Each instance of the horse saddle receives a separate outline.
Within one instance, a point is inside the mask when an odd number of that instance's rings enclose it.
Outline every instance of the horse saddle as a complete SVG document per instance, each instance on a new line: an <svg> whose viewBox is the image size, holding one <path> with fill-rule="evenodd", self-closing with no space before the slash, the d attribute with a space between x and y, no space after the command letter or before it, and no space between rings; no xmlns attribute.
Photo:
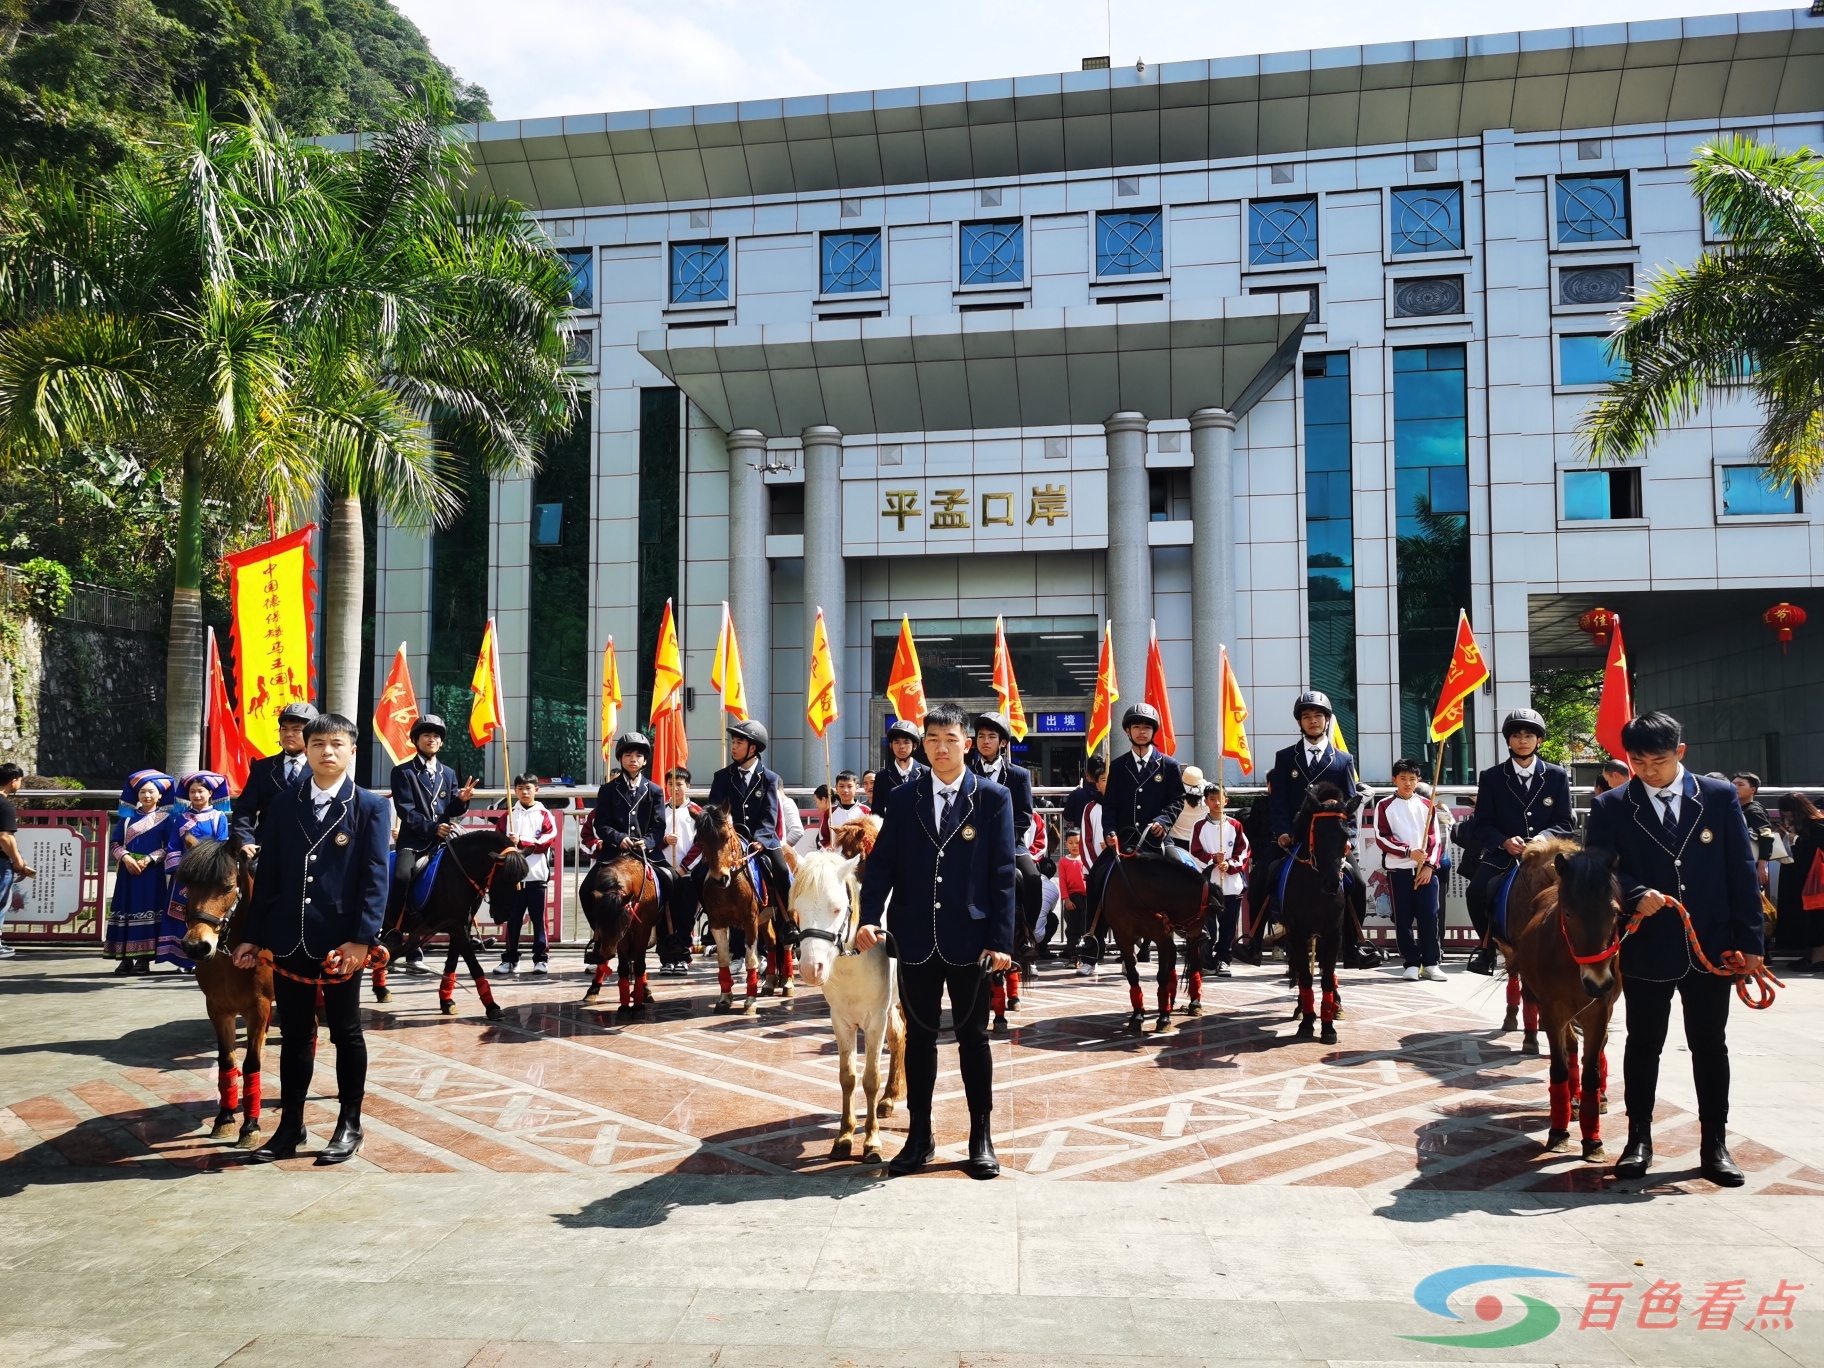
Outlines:
<svg viewBox="0 0 1824 1368"><path fill-rule="evenodd" d="M415 911L422 909L427 901L437 875L445 848L440 846L427 854L421 852L408 875L411 881L409 892L411 909ZM388 854L389 874L389 884L396 887L400 876L396 868L397 851Z"/></svg>
<svg viewBox="0 0 1824 1368"><path fill-rule="evenodd" d="M765 908L771 904L770 886L764 875L759 854L752 854L747 859L747 870L760 907Z"/></svg>
<svg viewBox="0 0 1824 1368"><path fill-rule="evenodd" d="M1516 861L1513 867L1500 879L1490 903L1490 929L1492 935L1502 940L1508 940L1506 920L1508 904L1513 885L1521 865Z"/></svg>
<svg viewBox="0 0 1824 1368"><path fill-rule="evenodd" d="M1275 906L1283 909L1285 902L1285 895L1292 868L1302 850L1302 845L1294 845L1286 853L1280 862L1276 879L1273 899ZM1339 891L1347 886L1348 876L1346 868L1339 876Z"/></svg>

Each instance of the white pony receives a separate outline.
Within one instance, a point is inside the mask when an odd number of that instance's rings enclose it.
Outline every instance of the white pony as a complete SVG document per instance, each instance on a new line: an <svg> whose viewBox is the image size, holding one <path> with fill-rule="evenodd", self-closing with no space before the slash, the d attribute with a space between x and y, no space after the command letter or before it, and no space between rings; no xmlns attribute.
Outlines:
<svg viewBox="0 0 1824 1368"><path fill-rule="evenodd" d="M834 1158L852 1158L855 1127L855 1045L858 1031L863 1036L863 1090L867 1109L862 1162L880 1163L879 1117L890 1115L895 1100L905 1095L904 1035L896 1007L896 980L885 944L864 953L854 952L853 943L859 924L859 858L846 858L836 851L820 850L802 856L792 887L789 910L799 931L799 973L806 986L821 986L829 1006L838 1054L843 1103L840 1131L831 1153ZM883 1098L879 1068L883 1039L889 1050L888 1080Z"/></svg>

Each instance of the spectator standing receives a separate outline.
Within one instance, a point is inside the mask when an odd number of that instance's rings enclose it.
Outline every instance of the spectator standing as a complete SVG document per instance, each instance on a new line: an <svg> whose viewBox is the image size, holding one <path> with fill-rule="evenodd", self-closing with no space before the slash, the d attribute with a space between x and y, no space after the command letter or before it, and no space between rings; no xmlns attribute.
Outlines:
<svg viewBox="0 0 1824 1368"><path fill-rule="evenodd" d="M517 890L508 895L506 910L506 945L496 973L510 975L518 973L522 928L527 917L531 918L533 937L533 972L541 975L549 973L549 949L546 922L546 895L551 872L551 854L557 839L556 819L538 798L539 780L528 772L513 779L514 800L507 815L506 832L525 857L528 874Z"/></svg>
<svg viewBox="0 0 1824 1368"><path fill-rule="evenodd" d="M175 779L160 771L150 769L137 771L126 780L110 846L110 857L117 871L108 913L103 955L116 961L116 977L149 973L157 947L159 928L168 901L165 853L171 814L168 807L175 789Z"/></svg>
<svg viewBox="0 0 1824 1368"><path fill-rule="evenodd" d="M0 935L4 932L5 919L10 910L13 888L18 879L35 877L37 871L25 861L17 842L17 816L14 797L23 785L24 771L18 764L9 762L0 765ZM0 959L11 958L17 953L0 940Z"/></svg>
<svg viewBox="0 0 1824 1368"><path fill-rule="evenodd" d="M228 841L230 834L228 780L217 772L200 771L184 776L178 789L188 800L187 805L177 810L166 827L167 837L164 859L167 881L186 851L204 840ZM181 948L186 933L184 888L172 882L157 941L156 962L171 964L184 974L193 973L194 965Z"/></svg>
<svg viewBox="0 0 1824 1368"><path fill-rule="evenodd" d="M1375 832L1389 880L1397 935L1407 980L1443 980L1446 976L1440 961L1440 882L1436 874L1442 862L1443 831L1430 819L1431 801L1418 795L1421 767L1416 761L1403 757L1392 766L1396 792L1375 805Z"/></svg>
<svg viewBox="0 0 1824 1368"><path fill-rule="evenodd" d="M1215 957L1214 972L1219 978L1232 976L1231 960L1250 855L1249 841L1240 822L1226 815L1225 793L1212 784L1203 790L1207 815L1197 823L1186 846L1194 858L1206 868L1213 895L1206 932Z"/></svg>
<svg viewBox="0 0 1824 1368"><path fill-rule="evenodd" d="M1824 909L1805 909L1804 893L1824 846L1824 813L1809 796L1793 791L1780 797L1778 804L1788 836L1791 862L1783 867L1778 883L1776 942L1780 952L1795 956L1795 967L1817 973L1824 964Z"/></svg>

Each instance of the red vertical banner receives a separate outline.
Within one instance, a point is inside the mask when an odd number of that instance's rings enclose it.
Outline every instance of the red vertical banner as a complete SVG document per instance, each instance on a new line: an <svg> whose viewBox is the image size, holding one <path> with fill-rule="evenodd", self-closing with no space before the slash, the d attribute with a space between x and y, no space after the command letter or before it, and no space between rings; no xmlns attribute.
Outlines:
<svg viewBox="0 0 1824 1368"><path fill-rule="evenodd" d="M318 588L311 546L316 526L310 523L295 532L223 558L228 577L238 712L246 739L255 754L266 757L279 751L277 714L288 704L315 699L314 636Z"/></svg>

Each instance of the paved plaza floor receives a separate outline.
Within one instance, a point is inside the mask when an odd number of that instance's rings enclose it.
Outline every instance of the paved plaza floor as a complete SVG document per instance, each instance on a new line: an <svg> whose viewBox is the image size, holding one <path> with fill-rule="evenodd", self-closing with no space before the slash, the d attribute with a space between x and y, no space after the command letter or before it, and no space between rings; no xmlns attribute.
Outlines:
<svg viewBox="0 0 1824 1368"><path fill-rule="evenodd" d="M363 1154L337 1169L304 1158L262 1169L206 1134L215 1099L213 1038L189 980L116 980L94 955L30 949L0 971L0 1363L35 1364L374 1364L1063 1365L1413 1362L1824 1365L1824 981L1795 979L1770 1012L1735 1012L1733 1146L1750 1184L1726 1193L1698 1178L1688 1055L1669 1047L1657 1120L1657 1173L1642 1191L1621 1190L1574 1156L1543 1155L1546 1063L1501 1031L1502 984L1469 976L1409 984L1387 970L1345 973L1340 1045L1295 1042L1283 973L1271 966L1205 984L1206 1015L1161 1036L1125 1037L1126 986L1044 967L995 1051L1000 1182L973 1183L956 1169L967 1124L950 1047L939 1083L940 1164L912 1180L827 1157L839 1098L833 1047L819 995L764 999L757 1016L714 1014L714 967L652 982L661 1002L639 1022L583 1007L580 958L560 953L557 975L499 982L506 1019L489 1024L466 985L454 1019L437 1014L435 978L395 974L393 1001L367 1009L372 1060ZM310 1117L317 1148L334 1122L333 1049L324 1040ZM1612 1040L1611 1150L1625 1137L1619 1064L1625 1013ZM269 1048L268 1121L276 1121L277 1041ZM888 1122L888 1155L904 1135L903 1112Z"/></svg>

